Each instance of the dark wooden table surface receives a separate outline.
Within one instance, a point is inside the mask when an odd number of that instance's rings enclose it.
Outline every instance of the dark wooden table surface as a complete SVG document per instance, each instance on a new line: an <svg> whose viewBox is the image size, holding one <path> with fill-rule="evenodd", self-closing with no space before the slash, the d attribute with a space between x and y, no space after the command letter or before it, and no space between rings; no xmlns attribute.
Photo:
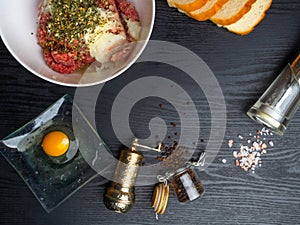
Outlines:
<svg viewBox="0 0 300 225"><path fill-rule="evenodd" d="M197 22L167 6L166 1L158 0L156 8L156 21L151 39L173 42L191 50L202 58L214 73L222 89L225 99L227 111L226 132L220 151L211 165L199 174L206 191L202 198L191 203L183 205L178 203L175 194L171 191L167 212L156 221L151 205L152 185L136 187L136 204L128 214L116 214L106 209L102 202L104 190L101 180L97 178L80 190L50 214L46 213L22 180L1 155L0 160L0 224L10 225L59 224L170 224L300 224L300 112L295 115L284 137L275 136L270 137L274 144L263 157L262 167L256 169L255 174L244 171L234 165L233 151L239 148L228 148L228 139L232 138L238 143L237 135L249 135L262 127L251 121L246 115L246 111L259 97L282 69L300 49L300 2L296 0L275 0L263 21L251 34L242 37L228 32L209 22ZM36 116L56 100L67 93L74 95L75 88L59 86L45 81L31 74L16 61L1 40L0 45L0 138L3 138ZM147 136L149 119L157 108L145 100L133 114L139 123L132 122L133 129L138 136ZM120 145L112 133L109 120L110 116L109 110L99 110L96 120L104 126L97 129L112 150L117 151ZM126 84L132 77L126 74L107 83L109 87L102 95L108 102L113 100L112 95L119 90L120 85ZM154 70L162 75L170 73L170 68L150 64L146 71ZM202 141L199 148L205 148L209 126L209 122L200 133ZM196 95L193 84L182 82L192 95ZM175 80L180 78L180 72L173 71L172 75ZM174 119L172 114L164 115L166 121ZM204 102L200 99L195 106L201 106ZM130 73L134 76L137 70L131 69ZM205 113L198 112L205 119Z"/></svg>

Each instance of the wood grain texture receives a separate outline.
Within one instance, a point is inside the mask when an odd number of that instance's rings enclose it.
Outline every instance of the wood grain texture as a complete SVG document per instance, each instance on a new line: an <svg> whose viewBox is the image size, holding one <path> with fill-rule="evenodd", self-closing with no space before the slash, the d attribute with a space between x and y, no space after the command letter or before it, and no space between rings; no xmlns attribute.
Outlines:
<svg viewBox="0 0 300 225"><path fill-rule="evenodd" d="M255 174L245 172L234 165L233 151L238 149L236 145L232 148L228 147L227 142L230 137L239 143L237 135L247 136L250 132L254 133L262 127L254 123L245 115L246 111L259 97L282 69L300 49L300 2L296 0L274 0L272 6L264 19L251 34L241 37L217 27L211 22L198 22L168 7L166 1L158 0L155 26L151 39L174 42L191 50L202 58L209 66L215 75L222 89L225 98L227 110L227 123L226 132L221 149L214 161L205 171L199 173L205 189L205 195L200 199L188 204L179 204L172 189L168 206L165 214L159 217L159 221L155 221L155 215L151 207L151 198L153 186L136 187L136 204L128 214L116 214L105 209L103 202L104 187L97 178L87 185L50 214L45 212L21 179L1 155L0 160L0 224L11 225L24 224L28 225L43 224L55 225L110 224L192 224L300 224L300 143L299 139L300 127L300 112L296 114L284 137L269 137L275 144L263 158L262 167L257 169ZM0 45L0 138L4 137L39 114L52 103L66 93L74 94L75 88L63 87L43 81L26 70L13 58L1 40ZM99 124L98 131L110 147L117 152L121 145L115 136L111 127L109 111L115 96L120 89L136 77L140 77L141 66L137 65L123 75L108 83L100 101L96 117ZM173 107L159 99L146 99L138 104L131 114L132 130L141 137L146 137L149 133L147 124L153 115L161 116L168 123L175 120L177 115ZM206 100L199 93L198 88L179 71L152 63L146 66L148 74L160 74L166 77L172 77L183 85L189 91L202 115L201 137L203 141L198 146L201 150L206 146L210 132L209 113ZM162 101L164 109L158 108ZM148 158L156 156L147 153ZM226 159L227 163L222 163L222 159ZM174 133L178 128L169 131Z"/></svg>

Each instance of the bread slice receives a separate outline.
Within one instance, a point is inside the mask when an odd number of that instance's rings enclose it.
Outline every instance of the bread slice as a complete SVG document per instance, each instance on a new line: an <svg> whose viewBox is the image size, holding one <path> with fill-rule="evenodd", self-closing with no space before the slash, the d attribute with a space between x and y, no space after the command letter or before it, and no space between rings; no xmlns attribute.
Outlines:
<svg viewBox="0 0 300 225"><path fill-rule="evenodd" d="M210 18L211 21L219 25L229 25L236 22L251 9L251 6L257 1L255 0L229 0L214 16Z"/></svg>
<svg viewBox="0 0 300 225"><path fill-rule="evenodd" d="M205 5L208 1L209 0L167 0L168 4L170 7L174 7L180 10L190 12L188 11L193 11L198 9Z"/></svg>
<svg viewBox="0 0 300 225"><path fill-rule="evenodd" d="M266 12L270 7L272 3L272 0L257 0L252 6L250 11L244 15L241 19L234 23L233 24L224 26L226 28L230 31L237 34L241 35L245 35L251 32L257 24L261 22L261 21L265 16Z"/></svg>
<svg viewBox="0 0 300 225"><path fill-rule="evenodd" d="M209 0L204 6L194 11L188 11L186 14L191 17L199 21L203 21L208 19L215 15L222 7L222 6L228 2L228 0Z"/></svg>

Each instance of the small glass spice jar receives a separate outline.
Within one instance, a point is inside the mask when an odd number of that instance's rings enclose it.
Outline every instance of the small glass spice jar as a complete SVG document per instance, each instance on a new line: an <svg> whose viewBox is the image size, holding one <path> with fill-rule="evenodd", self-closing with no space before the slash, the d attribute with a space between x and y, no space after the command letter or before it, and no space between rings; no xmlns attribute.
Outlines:
<svg viewBox="0 0 300 225"><path fill-rule="evenodd" d="M185 166L175 171L169 171L164 174L166 175L158 175L157 178L159 182L155 187L152 198L152 206L156 213L156 217L158 220L158 214L164 214L168 202L169 192L169 187L168 182L170 182L173 188L179 202L183 203L192 201L201 197L204 192L204 189L194 168L197 167L203 167L205 162L206 154L205 152L202 152L197 162L192 162L190 161L186 162Z"/></svg>
<svg viewBox="0 0 300 225"><path fill-rule="evenodd" d="M170 181L176 195L178 199L178 201L183 203L185 202L192 201L198 198L203 194L204 190L204 189L199 179L199 178L194 169L193 166L187 166L187 167L177 170L175 174L170 177L169 180Z"/></svg>

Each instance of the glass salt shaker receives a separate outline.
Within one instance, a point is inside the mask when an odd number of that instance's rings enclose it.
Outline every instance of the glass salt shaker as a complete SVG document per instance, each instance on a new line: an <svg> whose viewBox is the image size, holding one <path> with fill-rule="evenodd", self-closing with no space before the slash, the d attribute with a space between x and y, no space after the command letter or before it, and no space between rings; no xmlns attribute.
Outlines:
<svg viewBox="0 0 300 225"><path fill-rule="evenodd" d="M248 116L255 121L266 126L270 129L276 134L283 135L285 132L289 123L299 107L300 103L300 53L292 63L287 65L270 86L253 106L249 110L247 113Z"/></svg>

